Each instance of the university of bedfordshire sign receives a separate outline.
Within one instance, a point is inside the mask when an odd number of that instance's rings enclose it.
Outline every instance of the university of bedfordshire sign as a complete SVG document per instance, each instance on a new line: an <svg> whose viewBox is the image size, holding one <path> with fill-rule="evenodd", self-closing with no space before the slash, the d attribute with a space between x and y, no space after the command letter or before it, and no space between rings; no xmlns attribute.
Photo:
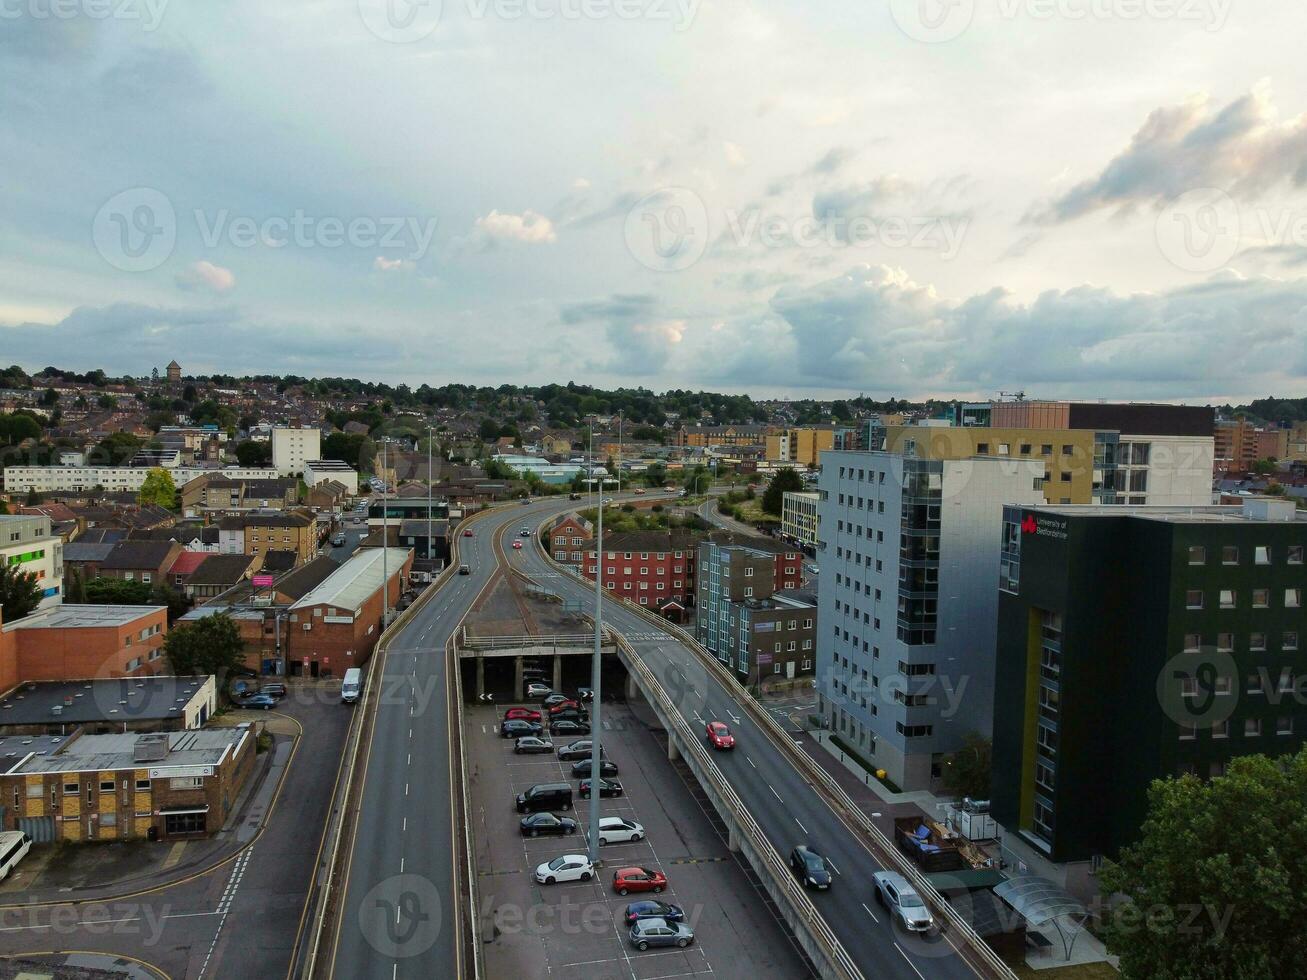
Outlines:
<svg viewBox="0 0 1307 980"><path fill-rule="evenodd" d="M1064 540L1068 537L1067 520L1050 516L1027 514L1021 524L1022 534L1048 537L1060 540Z"/></svg>

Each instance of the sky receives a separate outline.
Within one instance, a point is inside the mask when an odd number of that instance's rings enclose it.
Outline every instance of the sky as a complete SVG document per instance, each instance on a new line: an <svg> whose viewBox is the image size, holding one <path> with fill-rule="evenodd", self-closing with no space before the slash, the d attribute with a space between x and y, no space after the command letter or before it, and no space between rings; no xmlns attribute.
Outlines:
<svg viewBox="0 0 1307 980"><path fill-rule="evenodd" d="M1304 5L1225 0L461 0L0 0L0 362L143 375L176 357L188 373L287 373L421 384L580 383L747 392L760 396L989 397L1022 389L1028 396L1214 402L1307 395L1307 70L1300 53L1307 17Z"/></svg>

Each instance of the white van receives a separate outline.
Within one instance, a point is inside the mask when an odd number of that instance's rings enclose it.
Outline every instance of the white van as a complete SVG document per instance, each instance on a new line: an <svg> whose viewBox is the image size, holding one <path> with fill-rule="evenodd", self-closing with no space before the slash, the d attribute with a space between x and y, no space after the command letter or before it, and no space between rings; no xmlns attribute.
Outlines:
<svg viewBox="0 0 1307 980"><path fill-rule="evenodd" d="M0 832L0 880L4 880L30 849L33 840L25 833L18 831Z"/></svg>
<svg viewBox="0 0 1307 980"><path fill-rule="evenodd" d="M355 703L359 698L361 691L361 669L356 667L346 670L341 690L341 703Z"/></svg>

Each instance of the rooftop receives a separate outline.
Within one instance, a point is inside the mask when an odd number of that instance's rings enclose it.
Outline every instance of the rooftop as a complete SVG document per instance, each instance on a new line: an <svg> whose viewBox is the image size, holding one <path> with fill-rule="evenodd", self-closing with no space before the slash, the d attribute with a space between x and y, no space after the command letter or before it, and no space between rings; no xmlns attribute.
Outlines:
<svg viewBox="0 0 1307 980"><path fill-rule="evenodd" d="M343 461L337 460L313 460L305 463L305 466L319 472L335 471L342 472L352 471L354 469Z"/></svg>
<svg viewBox="0 0 1307 980"><path fill-rule="evenodd" d="M36 743L0 746L4 750L26 749L34 754L5 769L6 774L22 773L29 774L53 772L104 771L144 768L168 770L175 767L216 766L239 747L241 741L249 736L248 729L215 728L167 732L168 751L162 758L148 763L137 762L136 747L140 739L150 737L132 733L84 736L64 740L51 750L42 751ZM13 738L2 740L11 744Z"/></svg>
<svg viewBox="0 0 1307 980"><path fill-rule="evenodd" d="M165 610L165 606L64 604L44 610L38 610L11 624L6 624L6 628L23 629L52 628L114 628L128 625L140 619Z"/></svg>
<svg viewBox="0 0 1307 980"><path fill-rule="evenodd" d="M1117 505L1107 506L1085 505L1050 505L1028 506L1023 509L1040 513L1080 518L1092 517L1097 518L1129 517L1171 523L1191 524L1202 523L1289 523L1307 521L1307 511L1298 510L1293 501L1262 498L1250 498L1233 505L1176 506L1168 505Z"/></svg>
<svg viewBox="0 0 1307 980"><path fill-rule="evenodd" d="M78 724L107 721L146 721L182 717L185 707L200 692L209 677L205 676L165 676L56 682L37 682L20 685L0 698L0 725L24 725L58 723ZM60 708L57 716L51 709Z"/></svg>
<svg viewBox="0 0 1307 980"><path fill-rule="evenodd" d="M353 610L359 608L366 599L381 589L383 580L383 557L388 566L387 571L392 576L401 569L411 553L407 548L377 548L362 550L349 559L327 578L292 605L292 609L318 605L329 605Z"/></svg>

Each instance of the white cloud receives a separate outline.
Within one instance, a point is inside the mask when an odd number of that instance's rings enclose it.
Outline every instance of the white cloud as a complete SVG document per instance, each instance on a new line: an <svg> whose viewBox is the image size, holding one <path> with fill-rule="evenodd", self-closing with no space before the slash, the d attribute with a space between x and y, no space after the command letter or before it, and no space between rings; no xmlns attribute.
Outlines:
<svg viewBox="0 0 1307 980"><path fill-rule="evenodd" d="M407 271L415 268L415 264L412 260L396 259L388 259L383 256L377 256L374 261L373 268L375 271L382 272Z"/></svg>
<svg viewBox="0 0 1307 980"><path fill-rule="evenodd" d="M179 288L188 291L208 290L219 294L228 292L236 286L236 278L230 270L205 260L200 260L190 265L176 280Z"/></svg>
<svg viewBox="0 0 1307 980"><path fill-rule="evenodd" d="M493 210L487 215L476 220L476 230L490 240L516 242L531 245L555 243L557 236L551 219L527 209L520 215Z"/></svg>
<svg viewBox="0 0 1307 980"><path fill-rule="evenodd" d="M748 164L743 150L739 145L730 141L724 141L722 145L724 157L728 166L733 169L742 169Z"/></svg>

